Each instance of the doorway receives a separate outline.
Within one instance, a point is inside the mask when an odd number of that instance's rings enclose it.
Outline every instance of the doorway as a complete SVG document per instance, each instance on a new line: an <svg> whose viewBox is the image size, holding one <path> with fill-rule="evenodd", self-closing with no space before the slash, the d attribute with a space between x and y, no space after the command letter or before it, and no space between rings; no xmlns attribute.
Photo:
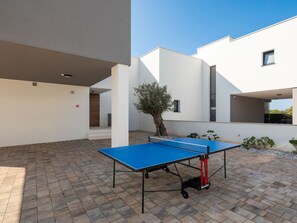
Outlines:
<svg viewBox="0 0 297 223"><path fill-rule="evenodd" d="M89 99L90 97L90 110L90 127L99 127L100 125L100 96L99 94L95 94L91 93Z"/></svg>

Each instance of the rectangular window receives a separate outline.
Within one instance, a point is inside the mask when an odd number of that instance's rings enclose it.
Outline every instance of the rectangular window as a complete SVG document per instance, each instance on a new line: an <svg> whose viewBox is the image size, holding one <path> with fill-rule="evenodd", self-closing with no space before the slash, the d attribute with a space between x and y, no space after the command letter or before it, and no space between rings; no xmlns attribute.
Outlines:
<svg viewBox="0 0 297 223"><path fill-rule="evenodd" d="M176 112L180 112L180 100L174 100L174 107L173 111Z"/></svg>
<svg viewBox="0 0 297 223"><path fill-rule="evenodd" d="M216 66L211 66L210 69L210 121L216 121Z"/></svg>
<svg viewBox="0 0 297 223"><path fill-rule="evenodd" d="M274 56L274 50L269 51L265 52L263 54L263 66L270 65L275 63Z"/></svg>

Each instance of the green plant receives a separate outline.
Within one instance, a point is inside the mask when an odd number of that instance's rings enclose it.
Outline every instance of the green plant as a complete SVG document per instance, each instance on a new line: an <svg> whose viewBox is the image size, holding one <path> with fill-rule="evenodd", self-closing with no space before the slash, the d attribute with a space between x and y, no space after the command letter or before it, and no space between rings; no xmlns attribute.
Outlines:
<svg viewBox="0 0 297 223"><path fill-rule="evenodd" d="M200 136L196 133L191 133L186 137L193 138L200 138Z"/></svg>
<svg viewBox="0 0 297 223"><path fill-rule="evenodd" d="M270 148L274 146L275 144L273 140L266 136L265 137L261 137L260 139L262 143L262 144L264 147L265 148Z"/></svg>
<svg viewBox="0 0 297 223"><path fill-rule="evenodd" d="M168 87L164 86L163 87L159 86L157 82L154 82L150 84L143 84L136 88L134 88L135 92L135 94L138 98L138 102L134 104L137 110L146 114L150 114L153 118L154 123L156 127L156 131L155 135L158 136L168 136L167 131L163 122L162 114L163 112L171 110L173 105L171 94L167 92L167 88Z"/></svg>
<svg viewBox="0 0 297 223"><path fill-rule="evenodd" d="M289 143L295 147L296 151L293 151L294 154L297 154L297 139L296 139L293 137L290 141L289 139Z"/></svg>
<svg viewBox="0 0 297 223"><path fill-rule="evenodd" d="M207 133L202 135L202 138L210 140L218 140L221 138L213 131L215 130L208 130Z"/></svg>
<svg viewBox="0 0 297 223"><path fill-rule="evenodd" d="M297 150L297 139L296 139L293 137L290 141L289 139L290 144L292 144Z"/></svg>
<svg viewBox="0 0 297 223"><path fill-rule="evenodd" d="M243 147L248 150L248 149L253 148L257 147L256 146L256 137L253 136L249 138L245 138L242 143L241 146L242 144L242 148Z"/></svg>
<svg viewBox="0 0 297 223"><path fill-rule="evenodd" d="M187 137L192 138L199 138L210 140L219 140L220 138L213 130L208 130L205 135L204 133L200 138L200 136L198 133L191 133L188 135L187 136Z"/></svg>
<svg viewBox="0 0 297 223"><path fill-rule="evenodd" d="M266 136L265 137L257 138L254 136L253 136L249 138L245 138L242 143L242 147L243 147L248 150L248 149L252 148L261 149L265 149L273 147L275 144L273 140Z"/></svg>

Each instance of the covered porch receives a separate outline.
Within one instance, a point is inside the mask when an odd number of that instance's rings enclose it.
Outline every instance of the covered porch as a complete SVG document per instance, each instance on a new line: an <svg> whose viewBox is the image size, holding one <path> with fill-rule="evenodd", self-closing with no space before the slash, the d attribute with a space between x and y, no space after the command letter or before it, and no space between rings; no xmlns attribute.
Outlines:
<svg viewBox="0 0 297 223"><path fill-rule="evenodd" d="M241 122L264 123L270 123L293 124L297 124L296 119L297 114L294 115L297 109L297 96L295 88L288 88L284 89L277 89L264 91L252 92L233 94L230 97L231 104L230 117L230 122ZM276 104L282 100L286 100L287 105L288 109L292 106L293 114L287 114L281 111L273 113L271 107L272 102Z"/></svg>

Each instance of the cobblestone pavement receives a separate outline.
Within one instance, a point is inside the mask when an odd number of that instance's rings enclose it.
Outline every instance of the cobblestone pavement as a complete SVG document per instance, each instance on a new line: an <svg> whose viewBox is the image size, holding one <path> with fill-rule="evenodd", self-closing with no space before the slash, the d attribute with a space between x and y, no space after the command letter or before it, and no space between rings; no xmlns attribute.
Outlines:
<svg viewBox="0 0 297 223"><path fill-rule="evenodd" d="M145 197L145 214L141 214L141 175L137 173L117 173L116 189L112 189L112 161L97 152L97 149L109 146L111 140L99 140L95 141L81 140L4 148L0 148L0 222L103 222L297 222L297 161L293 160L249 153L237 149L227 152L227 162L228 176L224 180L222 171L212 178L212 184L209 190L198 191L193 189L186 189L189 193L189 199L184 199L179 192L147 193ZM162 188L169 188L173 189L179 187L178 177L158 171L150 174L150 178L146 180L146 187L151 189ZM148 133L138 132L130 134L130 143L145 143ZM211 156L210 163L210 168L212 172L222 164L223 153ZM181 173L185 178L197 175L197 171L181 167Z"/></svg>

